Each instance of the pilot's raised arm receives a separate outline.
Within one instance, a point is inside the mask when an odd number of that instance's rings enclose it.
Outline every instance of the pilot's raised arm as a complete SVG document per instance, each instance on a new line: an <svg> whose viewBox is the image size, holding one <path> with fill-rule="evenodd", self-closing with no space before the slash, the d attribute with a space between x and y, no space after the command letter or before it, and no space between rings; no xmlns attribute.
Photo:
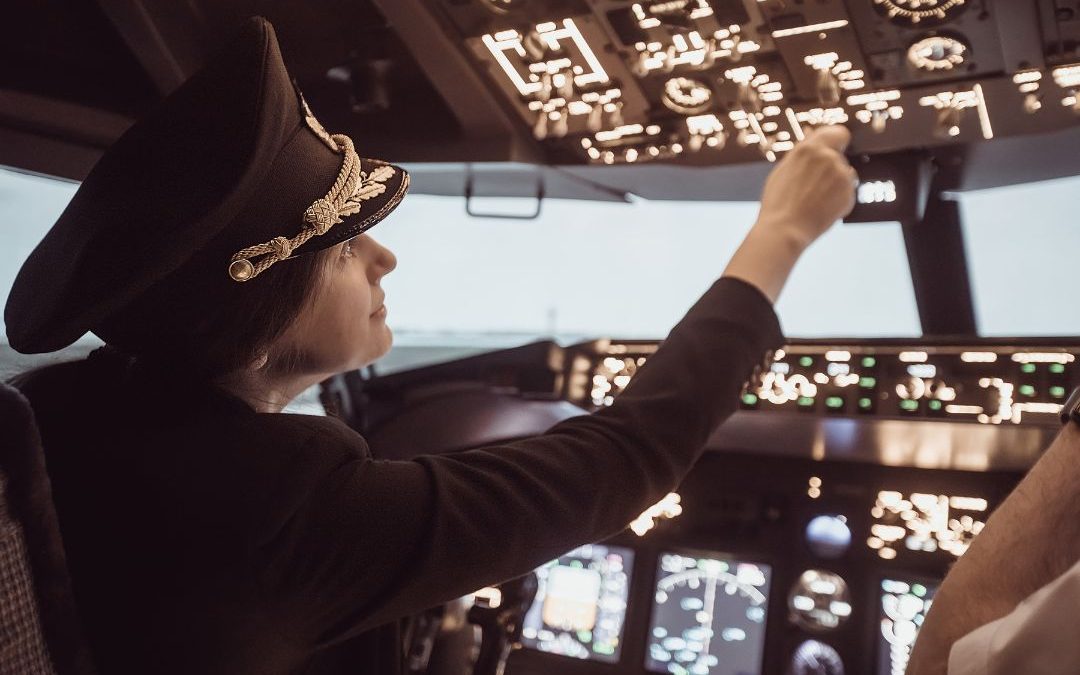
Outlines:
<svg viewBox="0 0 1080 675"><path fill-rule="evenodd" d="M274 558L312 558L304 564L334 566L338 571L273 576L270 583L287 585L299 597L323 593L327 601L310 606L322 616L315 623L336 630L369 627L522 573L579 545L612 535L678 484L697 459L710 432L734 411L741 385L783 337L772 306L794 264L808 245L853 206L854 174L841 153L849 133L840 127L819 130L780 163L765 186L760 217L720 278L688 312L613 405L594 414L566 420L542 436L505 445L402 462L369 461L350 454L349 430L337 438L314 432L308 441L312 455L334 457L338 464L300 504L282 531L274 535ZM312 522L335 522L334 529L311 528ZM319 637L330 641L341 636L328 631Z"/></svg>

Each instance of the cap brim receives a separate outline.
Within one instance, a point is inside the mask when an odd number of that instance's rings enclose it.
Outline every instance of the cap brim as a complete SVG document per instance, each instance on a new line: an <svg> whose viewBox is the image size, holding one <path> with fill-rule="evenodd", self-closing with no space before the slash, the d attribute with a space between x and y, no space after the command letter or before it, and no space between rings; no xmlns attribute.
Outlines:
<svg viewBox="0 0 1080 675"><path fill-rule="evenodd" d="M355 237L371 229L394 211L404 198L408 190L410 181L408 172L400 167L381 160L361 158L361 171L364 176L370 175L376 170L387 166L395 172L391 177L381 184L386 186L380 193L363 201L358 213L342 217L342 222L334 226L323 235L313 238L294 251L293 257L328 248Z"/></svg>

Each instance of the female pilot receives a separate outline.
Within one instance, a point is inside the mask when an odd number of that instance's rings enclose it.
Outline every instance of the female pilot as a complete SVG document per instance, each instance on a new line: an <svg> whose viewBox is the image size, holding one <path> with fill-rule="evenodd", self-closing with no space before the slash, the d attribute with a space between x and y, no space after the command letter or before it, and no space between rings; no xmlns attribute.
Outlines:
<svg viewBox="0 0 1080 675"><path fill-rule="evenodd" d="M783 339L772 306L800 253L854 204L853 171L841 154L849 137L843 128L823 129L786 156L765 185L759 219L719 280L692 308L612 407L564 422L538 438L447 456L422 456L412 461L373 461L364 439L338 420L280 413L296 394L333 374L360 367L382 356L392 345L380 280L396 266L393 254L363 233L395 208L408 187L407 173L391 164L359 158L349 138L324 131L289 80L270 24L253 18L227 48L110 148L21 270L5 311L10 344L24 354L58 350L91 330L109 345L83 361L52 367L21 382L40 426L76 599L98 668L105 673L392 673L400 671L399 618L519 575L579 545L612 535L678 484L698 456L709 433L733 410L741 384Z"/></svg>

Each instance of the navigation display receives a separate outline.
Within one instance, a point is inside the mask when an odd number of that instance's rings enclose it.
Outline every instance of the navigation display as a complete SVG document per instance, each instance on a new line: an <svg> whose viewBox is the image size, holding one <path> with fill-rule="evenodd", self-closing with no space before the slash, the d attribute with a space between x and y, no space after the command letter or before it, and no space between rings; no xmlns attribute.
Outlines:
<svg viewBox="0 0 1080 675"><path fill-rule="evenodd" d="M911 651L937 590L938 584L908 580L883 579L881 583L880 606L880 627L878 633L878 646L877 675L893 675L906 672Z"/></svg>
<svg viewBox="0 0 1080 675"><path fill-rule="evenodd" d="M619 659L634 552L629 548L593 544L580 547L537 569L538 589L534 602L525 616L522 633L522 643L527 647L550 653L571 657L613 663Z"/></svg>
<svg viewBox="0 0 1080 675"><path fill-rule="evenodd" d="M761 675L766 617L772 569L767 565L742 561L720 554L665 553L660 557L645 665L650 671L680 675Z"/></svg>

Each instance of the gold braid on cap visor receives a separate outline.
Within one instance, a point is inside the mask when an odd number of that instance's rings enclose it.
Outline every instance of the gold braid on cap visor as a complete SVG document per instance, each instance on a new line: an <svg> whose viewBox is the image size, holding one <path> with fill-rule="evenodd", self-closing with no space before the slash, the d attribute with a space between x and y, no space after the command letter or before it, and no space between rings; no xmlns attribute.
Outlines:
<svg viewBox="0 0 1080 675"><path fill-rule="evenodd" d="M342 222L343 217L355 214L361 210L362 202L378 196L386 190L386 181L395 175L396 171L394 167L387 165L378 166L369 173L361 172L361 163L351 139L344 135L336 134L331 137L343 157L342 167L334 184L327 194L310 205L306 210L303 217L305 227L300 233L290 238L279 236L267 242L243 249L232 256L228 271L230 277L237 282L249 281L274 264L290 257L293 251L314 237L325 234L334 225Z"/></svg>

